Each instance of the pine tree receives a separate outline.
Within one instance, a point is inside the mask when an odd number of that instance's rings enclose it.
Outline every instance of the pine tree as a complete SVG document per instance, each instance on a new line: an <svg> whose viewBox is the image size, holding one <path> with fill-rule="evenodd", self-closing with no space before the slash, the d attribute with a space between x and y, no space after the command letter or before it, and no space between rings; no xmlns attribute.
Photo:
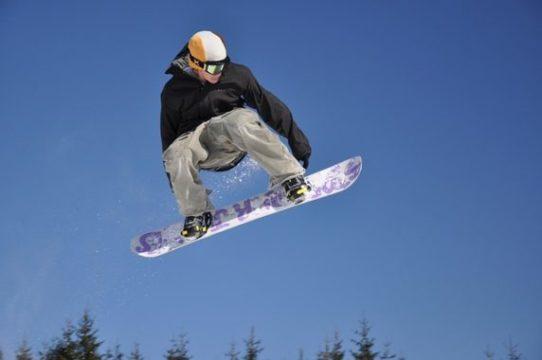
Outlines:
<svg viewBox="0 0 542 360"><path fill-rule="evenodd" d="M144 359L140 352L139 345L138 343L134 344L134 348L131 353L129 359L130 360L144 360Z"/></svg>
<svg viewBox="0 0 542 360"><path fill-rule="evenodd" d="M511 339L510 338L509 342L506 347L507 349L507 359L510 360L520 360L522 359L522 355L518 350L518 345L513 343Z"/></svg>
<svg viewBox="0 0 542 360"><path fill-rule="evenodd" d="M370 327L367 320L365 319L360 322L360 328L355 331L355 335L357 335L358 339L353 339L352 342L356 347L355 351L350 351L355 360L376 360L379 353L373 352L374 340L375 339L369 338Z"/></svg>
<svg viewBox="0 0 542 360"><path fill-rule="evenodd" d="M114 349L115 350L108 349L104 357L105 357L106 360L123 360L124 356L120 349L120 345L117 344Z"/></svg>
<svg viewBox="0 0 542 360"><path fill-rule="evenodd" d="M19 347L16 353L16 355L15 359L18 360L31 360L33 359L31 350L29 346L26 341L27 340L23 340L22 344Z"/></svg>
<svg viewBox="0 0 542 360"><path fill-rule="evenodd" d="M72 359L77 359L77 344L73 338L75 331L73 325L68 321L63 331L61 338L54 341L52 345L51 345L43 351L40 352L40 358L43 360Z"/></svg>
<svg viewBox="0 0 542 360"><path fill-rule="evenodd" d="M172 344L171 348L167 352L165 356L166 360L187 360L191 359L188 350L188 341L185 334L181 334L178 339L171 339Z"/></svg>
<svg viewBox="0 0 542 360"><path fill-rule="evenodd" d="M264 348L260 347L261 343L261 341L260 340L256 340L254 326L253 328L252 326L250 335L248 340L245 340L246 348L246 353L244 357L242 358L245 360L257 360L258 356L258 354L262 352Z"/></svg>
<svg viewBox="0 0 542 360"><path fill-rule="evenodd" d="M304 353L303 349L299 349L298 360L304 360Z"/></svg>
<svg viewBox="0 0 542 360"><path fill-rule="evenodd" d="M317 360L329 360L333 359L331 357L330 344L328 338L326 337L324 344L324 349L317 354Z"/></svg>
<svg viewBox="0 0 542 360"><path fill-rule="evenodd" d="M384 349L382 353L379 357L382 360L390 359L394 359L398 356L397 355L392 353L391 348L391 344L389 343L385 343L384 345Z"/></svg>
<svg viewBox="0 0 542 360"><path fill-rule="evenodd" d="M2 350L0 348L0 360L3 360L4 359Z"/></svg>
<svg viewBox="0 0 542 360"><path fill-rule="evenodd" d="M342 340L341 340L338 332L336 330L334 337L333 345L330 354L330 359L333 360L343 360L344 358L344 352L342 348Z"/></svg>
<svg viewBox="0 0 542 360"><path fill-rule="evenodd" d="M230 345L230 349L229 350L225 355L227 359L232 360L239 360L239 356L240 354L236 349L235 343L232 342Z"/></svg>
<svg viewBox="0 0 542 360"><path fill-rule="evenodd" d="M88 311L85 311L81 320L80 321L76 334L77 336L77 349L78 355L81 360L100 360L101 356L99 353L99 348L103 342L98 341L97 334L97 330L94 329L94 321L89 315Z"/></svg>

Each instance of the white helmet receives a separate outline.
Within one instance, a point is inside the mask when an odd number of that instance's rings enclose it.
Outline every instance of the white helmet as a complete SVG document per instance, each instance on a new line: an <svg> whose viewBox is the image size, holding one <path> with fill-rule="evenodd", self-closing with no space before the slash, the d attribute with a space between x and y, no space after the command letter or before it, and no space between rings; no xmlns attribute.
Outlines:
<svg viewBox="0 0 542 360"><path fill-rule="evenodd" d="M189 66L196 70L204 70L212 74L216 74L222 71L227 58L227 53L225 45L221 37L210 31L199 31L190 38L188 45L190 55L189 58Z"/></svg>

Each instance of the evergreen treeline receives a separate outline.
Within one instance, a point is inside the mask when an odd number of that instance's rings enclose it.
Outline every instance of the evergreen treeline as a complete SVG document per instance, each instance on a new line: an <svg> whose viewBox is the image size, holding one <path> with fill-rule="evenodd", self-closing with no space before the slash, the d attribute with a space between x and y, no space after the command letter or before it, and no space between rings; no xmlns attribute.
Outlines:
<svg viewBox="0 0 542 360"><path fill-rule="evenodd" d="M15 360L144 360L138 344L134 344L129 354L124 354L118 344L102 352L103 342L98 337L93 319L86 310L76 327L68 322L63 330L61 335L47 344L45 344L35 357L27 341L24 339L15 353ZM352 347L348 350L344 348L343 341L337 331L331 339L325 338L322 349L313 356L306 356L304 350L300 348L297 360L345 360L349 359L358 360L406 360L403 356L393 353L390 343L386 343L381 351L375 350L375 339L370 336L370 327L367 320L362 320L354 333L354 337L350 341ZM258 360L264 349L261 341L256 337L254 328L252 328L248 337L244 342L244 348L242 353L237 348L235 343L231 344L229 349L224 355L227 360ZM167 360L189 360L193 358L189 350L189 342L186 334L182 334L171 340L171 345L161 357ZM506 360L524 360L516 345L510 340L506 347ZM486 360L497 360L493 351L487 349L483 354ZM0 349L0 360L8 360L4 355ZM153 356L151 360L157 358Z"/></svg>
<svg viewBox="0 0 542 360"><path fill-rule="evenodd" d="M507 342L504 346L506 354L506 359L509 360L523 360L525 359L518 349L519 346L517 344L513 343L511 339L509 339L508 344ZM502 357L497 358L494 352L489 348L484 352L485 358L485 360L493 360L502 359Z"/></svg>

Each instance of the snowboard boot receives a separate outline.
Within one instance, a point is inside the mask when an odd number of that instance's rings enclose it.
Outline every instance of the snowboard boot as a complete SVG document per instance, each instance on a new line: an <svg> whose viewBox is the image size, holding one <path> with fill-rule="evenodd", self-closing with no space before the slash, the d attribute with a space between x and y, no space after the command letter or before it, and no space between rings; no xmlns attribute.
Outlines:
<svg viewBox="0 0 542 360"><path fill-rule="evenodd" d="M206 234L206 233L211 226L213 221L213 217L211 212L205 212L198 216L187 216L185 219L184 226L181 232L181 236L186 239L190 240L194 240L199 238Z"/></svg>
<svg viewBox="0 0 542 360"><path fill-rule="evenodd" d="M304 176L300 175L293 178L287 180L282 183L282 185L286 193L287 199L294 204L298 204L304 201L306 195L311 189L310 185L306 183Z"/></svg>

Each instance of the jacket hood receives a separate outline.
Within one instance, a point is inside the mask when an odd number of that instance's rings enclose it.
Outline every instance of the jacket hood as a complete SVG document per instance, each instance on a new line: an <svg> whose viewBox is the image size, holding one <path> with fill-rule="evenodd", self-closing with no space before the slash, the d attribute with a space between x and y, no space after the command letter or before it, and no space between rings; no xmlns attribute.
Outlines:
<svg viewBox="0 0 542 360"><path fill-rule="evenodd" d="M178 53L170 63L169 66L165 72L167 74L169 74L173 75L180 70L184 72L188 65L187 57L189 53L188 48L188 42Z"/></svg>

